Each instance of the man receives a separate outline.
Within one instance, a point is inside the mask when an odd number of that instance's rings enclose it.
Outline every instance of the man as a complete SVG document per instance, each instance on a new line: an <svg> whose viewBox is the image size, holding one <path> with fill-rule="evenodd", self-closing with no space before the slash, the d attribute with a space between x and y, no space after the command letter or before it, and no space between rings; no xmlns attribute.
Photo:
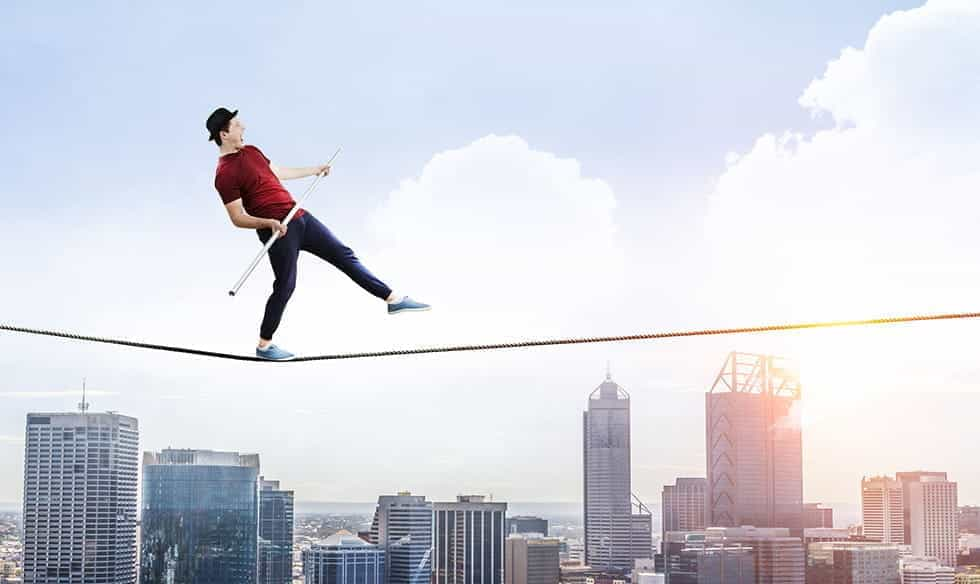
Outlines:
<svg viewBox="0 0 980 584"><path fill-rule="evenodd" d="M266 304L256 354L260 359L287 360L295 356L271 342L295 286L298 254L301 250L309 252L334 265L369 293L387 302L388 314L429 310L430 306L396 294L362 265L352 250L342 243L308 211L299 209L287 227L281 222L296 203L280 181L320 174L329 175L330 165L292 168L273 165L257 147L244 144L243 134L245 127L236 113L219 107L207 118L206 125L210 137L220 149L215 178L215 186L223 201L231 221L237 227L257 230L258 237L265 244L275 231L281 237L270 247L269 256L275 277L273 291Z"/></svg>

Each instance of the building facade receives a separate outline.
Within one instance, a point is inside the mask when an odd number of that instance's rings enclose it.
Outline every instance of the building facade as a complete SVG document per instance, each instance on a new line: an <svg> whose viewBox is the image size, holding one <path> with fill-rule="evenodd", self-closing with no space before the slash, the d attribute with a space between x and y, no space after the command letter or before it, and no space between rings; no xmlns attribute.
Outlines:
<svg viewBox="0 0 980 584"><path fill-rule="evenodd" d="M558 584L560 577L559 542L557 538L540 537L536 532L530 535L524 534L510 534L505 541L505 575L504 580L505 584Z"/></svg>
<svg viewBox="0 0 980 584"><path fill-rule="evenodd" d="M506 503L487 502L482 496L459 496L455 502L438 502L433 505L434 535L432 584L504 584L505 525Z"/></svg>
<svg viewBox="0 0 980 584"><path fill-rule="evenodd" d="M23 513L23 582L27 584L53 583L64 584L124 584L136 582L138 447L138 421L134 418L111 413L88 413L84 399L79 413L31 413L27 415L25 441Z"/></svg>
<svg viewBox="0 0 980 584"><path fill-rule="evenodd" d="M895 544L886 544L874 542L822 542L810 544L807 553L806 584L900 584L899 563L899 547Z"/></svg>
<svg viewBox="0 0 980 584"><path fill-rule="evenodd" d="M955 569L941 564L936 558L916 556L909 556L900 560L900 570L901 584L955 584Z"/></svg>
<svg viewBox="0 0 980 584"><path fill-rule="evenodd" d="M912 555L936 558L942 566L956 567L957 563L959 530L958 526L957 483L948 481L945 473L914 472L916 473L897 473L896 478L902 483L905 508L907 544L912 546Z"/></svg>
<svg viewBox="0 0 980 584"><path fill-rule="evenodd" d="M704 532L691 533L671 532L670 540L665 540L664 551L664 578L666 584L756 584L756 562L754 549L750 546L736 543L728 543L716 538L709 540Z"/></svg>
<svg viewBox="0 0 980 584"><path fill-rule="evenodd" d="M433 539L433 506L424 497L405 492L396 495L379 497L371 528L370 541L385 551L387 564L386 573L386 584L414 584L429 583L431 570L431 550Z"/></svg>
<svg viewBox="0 0 980 584"><path fill-rule="evenodd" d="M353 534L342 530L326 539L323 543L315 544L302 552L304 584L384 584L386 580L386 553L380 546L365 541Z"/></svg>
<svg viewBox="0 0 980 584"><path fill-rule="evenodd" d="M706 510L706 502L707 480L703 478L677 478L674 485L664 485L662 493L662 533L665 534L670 531L691 531L703 529L707 527L705 516Z"/></svg>
<svg viewBox="0 0 980 584"><path fill-rule="evenodd" d="M630 571L635 557L646 558L651 557L652 535L644 532L649 514L641 505L638 513L633 513L634 499L631 490L630 395L607 375L605 381L589 395L588 408L583 414L583 466L585 545L585 558L588 565L595 569L612 573Z"/></svg>
<svg viewBox="0 0 980 584"><path fill-rule="evenodd" d="M532 534L536 533L544 536L548 536L548 521L542 518L530 516L515 516L506 518L506 530L508 534Z"/></svg>
<svg viewBox="0 0 980 584"><path fill-rule="evenodd" d="M797 532L803 528L802 473L802 443L799 415L801 391L799 381L786 362L778 357L732 352L706 395L707 492L707 525L719 527L736 527L745 525L788 528Z"/></svg>
<svg viewBox="0 0 980 584"><path fill-rule="evenodd" d="M861 489L863 537L873 541L885 543L902 544L906 542L905 537L904 500L901 482L884 476L862 478Z"/></svg>
<svg viewBox="0 0 980 584"><path fill-rule="evenodd" d="M173 583L188 584L252 584L257 581L259 516L258 477L259 473L259 456L201 450L164 450L159 453L145 452L143 466L141 569L140 580L143 584Z"/></svg>
<svg viewBox="0 0 980 584"><path fill-rule="evenodd" d="M265 480L260 476L259 485L259 553L258 580L259 584L292 584L294 510L294 491L281 489L279 481Z"/></svg>

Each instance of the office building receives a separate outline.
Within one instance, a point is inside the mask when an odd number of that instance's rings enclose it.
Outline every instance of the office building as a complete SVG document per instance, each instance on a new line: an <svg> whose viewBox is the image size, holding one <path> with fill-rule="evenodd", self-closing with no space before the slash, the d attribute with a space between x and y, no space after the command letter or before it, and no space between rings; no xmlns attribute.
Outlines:
<svg viewBox="0 0 980 584"><path fill-rule="evenodd" d="M31 413L26 416L23 511L23 583L28 584L130 584L136 582L136 547L138 456L138 423L135 418L112 413L87 413L88 405L83 398L79 413Z"/></svg>
<svg viewBox="0 0 980 584"><path fill-rule="evenodd" d="M370 541L385 551L387 564L386 573L386 584L412 584L429 583L432 567L431 560L433 536L433 507L431 502L426 501L424 496L414 495L408 492L402 492L393 496L379 496L370 532Z"/></svg>
<svg viewBox="0 0 980 584"><path fill-rule="evenodd" d="M560 577L559 540L555 538L547 538L536 533L532 534L510 534L505 541L505 584L558 584Z"/></svg>
<svg viewBox="0 0 980 584"><path fill-rule="evenodd" d="M803 528L802 475L802 441L799 421L801 388L797 377L785 360L776 357L733 352L729 355L706 396L707 492L708 510L707 525L721 527L745 526L790 528L796 535Z"/></svg>
<svg viewBox="0 0 980 584"><path fill-rule="evenodd" d="M260 476L259 485L259 498L260 502L259 519L259 569L258 584L292 584L294 508L294 491L281 489L279 481L267 480Z"/></svg>
<svg viewBox="0 0 980 584"><path fill-rule="evenodd" d="M456 502L437 502L433 504L434 526L434 538L432 584L504 584L505 525L506 503L488 502L482 495L457 496Z"/></svg>
<svg viewBox="0 0 980 584"><path fill-rule="evenodd" d="M342 530L327 538L324 542L315 544L302 552L304 584L385 584L386 554L380 546L370 543L347 531Z"/></svg>
<svg viewBox="0 0 980 584"><path fill-rule="evenodd" d="M241 455L236 452L167 449L157 453L145 452L143 462L141 557L140 581L144 584L173 582L183 584L254 584L257 580L259 518L259 455Z"/></svg>

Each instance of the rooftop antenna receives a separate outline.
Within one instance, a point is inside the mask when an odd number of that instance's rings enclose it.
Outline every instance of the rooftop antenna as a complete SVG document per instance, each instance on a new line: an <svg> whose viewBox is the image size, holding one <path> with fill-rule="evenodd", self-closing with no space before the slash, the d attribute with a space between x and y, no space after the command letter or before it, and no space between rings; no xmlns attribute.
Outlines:
<svg viewBox="0 0 980 584"><path fill-rule="evenodd" d="M86 400L86 380L87 379L83 378L82 401L78 404L79 412L86 413L89 408L89 404Z"/></svg>
<svg viewBox="0 0 980 584"><path fill-rule="evenodd" d="M607 360L606 380L611 382L611 366L610 361Z"/></svg>

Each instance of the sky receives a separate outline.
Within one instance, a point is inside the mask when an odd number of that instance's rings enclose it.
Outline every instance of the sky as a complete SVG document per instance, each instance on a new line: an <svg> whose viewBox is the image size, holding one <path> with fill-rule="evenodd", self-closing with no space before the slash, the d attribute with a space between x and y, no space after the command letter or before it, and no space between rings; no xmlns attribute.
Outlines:
<svg viewBox="0 0 980 584"><path fill-rule="evenodd" d="M235 299L225 294L258 249L255 235L231 226L212 184L217 149L205 140L204 119L218 105L240 110L247 139L283 167L320 163L342 144L334 169L306 205L393 288L434 305L433 312L389 319L381 304L314 257L301 258L298 285L275 342L301 354L561 336L582 336L818 319L975 310L980 274L975 264L980 114L980 7L970 0L801 1L561 3L283 3L276 11L248 2L138 6L122 2L75 4L6 3L0 17L0 203L7 241L0 264L0 322L244 353L252 350L272 271L264 262ZM944 470L958 483L961 503L980 503L980 471L968 450L980 402L973 321L288 365L246 364L0 333L0 502L21 500L25 413L73 410L86 377L93 410L122 412L139 418L142 449L195 448L259 452L264 470L306 501L368 501L402 489L445 500L459 493L487 493L504 502L581 500L581 412L607 370L631 394L633 490L650 505L676 476L704 475L704 395L730 350L782 355L797 362L801 373L805 500L854 504L859 500L861 476L917 469ZM298 195L307 182L286 183Z"/></svg>

